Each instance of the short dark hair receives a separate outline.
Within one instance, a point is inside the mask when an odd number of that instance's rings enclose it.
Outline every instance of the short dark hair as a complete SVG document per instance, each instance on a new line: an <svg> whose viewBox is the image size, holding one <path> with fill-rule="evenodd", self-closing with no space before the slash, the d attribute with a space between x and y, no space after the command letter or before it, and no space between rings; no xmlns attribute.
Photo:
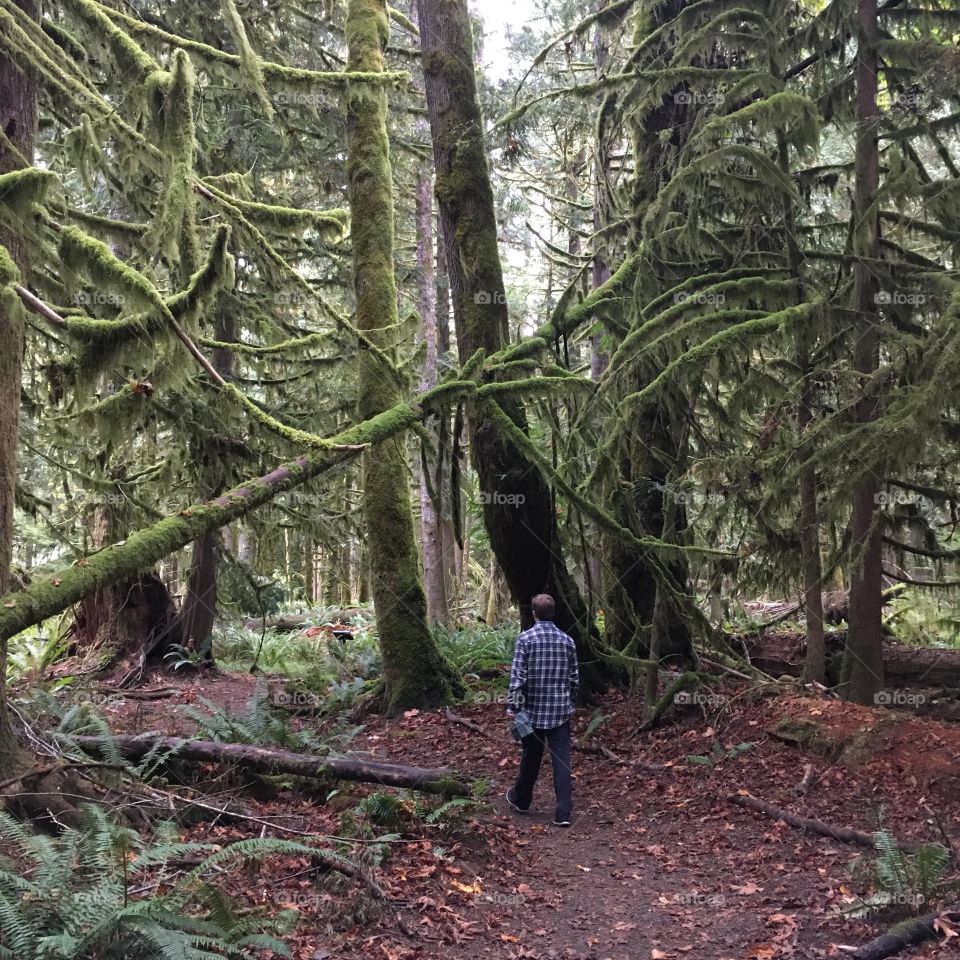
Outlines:
<svg viewBox="0 0 960 960"><path fill-rule="evenodd" d="M548 594L538 594L533 597L531 603L532 611L536 619L549 621L553 620L556 610L556 604L554 598Z"/></svg>

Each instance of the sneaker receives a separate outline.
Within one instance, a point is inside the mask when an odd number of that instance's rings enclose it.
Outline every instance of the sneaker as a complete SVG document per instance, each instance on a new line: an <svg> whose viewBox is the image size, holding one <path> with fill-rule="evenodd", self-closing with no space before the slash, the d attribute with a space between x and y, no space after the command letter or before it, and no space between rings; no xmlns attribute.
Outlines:
<svg viewBox="0 0 960 960"><path fill-rule="evenodd" d="M552 821L552 825L559 827L567 828L571 826L571 821L568 819L564 819L555 819Z"/></svg>
<svg viewBox="0 0 960 960"><path fill-rule="evenodd" d="M529 811L529 807L525 808L520 807L514 800L511 795L512 793L512 789L506 792L505 798L509 806L514 810L520 813L526 813Z"/></svg>

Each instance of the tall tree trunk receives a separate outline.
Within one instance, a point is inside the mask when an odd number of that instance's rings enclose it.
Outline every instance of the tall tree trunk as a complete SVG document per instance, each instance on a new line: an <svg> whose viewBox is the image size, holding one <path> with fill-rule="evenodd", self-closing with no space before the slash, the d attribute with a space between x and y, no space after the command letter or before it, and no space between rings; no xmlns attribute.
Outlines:
<svg viewBox="0 0 960 960"><path fill-rule="evenodd" d="M453 523L452 505L447 494L441 501L440 529L441 533L445 587L448 610L459 589L459 553ZM441 236L435 246L436 264L436 315L439 355L447 355L451 349L450 291L445 260L445 247ZM451 426L449 416L440 420L438 432L438 446L448 463L451 455Z"/></svg>
<svg viewBox="0 0 960 960"><path fill-rule="evenodd" d="M476 87L471 29L466 0L418 0L421 47L436 172L436 189L461 363L481 349L490 355L505 346L510 337L493 199L483 139L483 124ZM531 596L545 591L557 599L556 623L576 640L581 663L582 692L589 695L605 686L606 671L597 654L596 639L585 603L567 571L549 487L540 471L511 440L500 435L489 414L480 408L470 423L470 451L484 496L484 521L490 542L520 612L523 627L532 625ZM515 401L501 401L504 411L521 429L527 430L523 407Z"/></svg>
<svg viewBox="0 0 960 960"><path fill-rule="evenodd" d="M416 250L418 303L421 321L421 335L426 347L423 370L420 380L420 390L425 391L437 385L438 340L432 192L432 176L423 170L417 180L416 193ZM449 615L443 554L442 509L443 484L437 484L434 493L439 502L434 503L427 474L428 464L424 463L420 474L421 536L428 623L448 625Z"/></svg>
<svg viewBox="0 0 960 960"><path fill-rule="evenodd" d="M802 463L799 486L800 503L798 533L800 539L806 637L806 650L803 674L805 680L824 684L826 676L826 659L818 512L817 507L817 479L807 432L813 418L813 370L810 362L816 336L805 326L799 331L795 352L795 361L801 377L800 393L796 414L799 451ZM795 284L796 303L803 303L802 256L796 233L796 216L791 197L784 196L784 229L788 261ZM789 146L785 132L777 131L779 164L786 178L791 176Z"/></svg>
<svg viewBox="0 0 960 960"><path fill-rule="evenodd" d="M219 535L217 531L206 531L193 545L186 592L180 614L180 634L183 643L200 655L202 662L213 663L212 634L216 614L219 559ZM236 340L236 326L232 314L221 308L217 314L215 338L223 343ZM228 349L218 348L213 351L212 363L217 372L227 380L232 375L234 366L234 353ZM214 480L208 494L217 495L226 487L226 476L222 472L220 477ZM213 463L215 470L222 470L222 462Z"/></svg>
<svg viewBox="0 0 960 960"><path fill-rule="evenodd" d="M657 562L648 553L607 537L605 637L617 649L631 648L635 656L648 657L653 629L658 629L659 657L667 661L693 661L688 560L682 556ZM674 390L657 404L647 407L629 419L615 418L614 427L621 435L620 478L614 493L617 519L637 534L663 538L671 542L684 543L688 512L681 496L668 503L671 478L684 475L685 465L681 450L692 400ZM660 105L645 113L632 134L638 170L634 174L633 201L641 210L654 201L677 167L663 162L664 146L680 152L692 128L687 119L679 113L677 103L666 92ZM692 0L666 0L650 5L645 22L650 29L666 25L690 4ZM641 390L659 374L667 358L659 357L639 364L630 389ZM653 264L647 286L667 290L678 280L670 264ZM663 38L662 49L648 54L660 66L670 62L670 39ZM673 528L664 529L664 517L672 518ZM659 593L667 593L659 603Z"/></svg>
<svg viewBox="0 0 960 960"><path fill-rule="evenodd" d="M407 478L406 446L402 439L393 439L363 455L363 493L372 587L383 666L385 711L391 715L405 708L439 704L462 691L462 683L439 651L427 622L426 600L420 578ZM351 213L357 325L377 347L393 355L397 321L397 301L394 271L394 208L392 175L386 124L386 97L383 86L359 83L351 86L347 95L347 167ZM347 14L348 70L381 73L384 68L383 50L390 32L385 0L350 0ZM363 419L387 410L402 398L395 375L372 350L359 351L359 407Z"/></svg>
<svg viewBox="0 0 960 960"><path fill-rule="evenodd" d="M869 381L879 365L879 317L876 296L878 288L873 266L879 259L879 222L876 204L879 185L877 45L878 39L877 0L858 0L857 107L853 246L855 257L855 294L857 315L853 361L854 369L860 374L864 394L853 413L856 424L868 423L878 417L878 402ZM884 683L882 633L882 537L877 514L881 477L869 470L859 478L853 494L853 512L851 526L851 564L848 638L842 678L845 696L856 702L871 705Z"/></svg>
<svg viewBox="0 0 960 960"><path fill-rule="evenodd" d="M5 595L11 586L12 549L14 532L14 505L17 471L17 452L24 338L24 326L20 305L10 292L1 288L14 278L6 275L0 282L0 596ZM19 155L0 142L0 174L10 172L32 162L37 123L36 87L26 73L22 73L5 57L0 54L0 126ZM6 692L7 641L4 637L0 642L0 770L5 773L23 768L28 759L18 746L10 721ZM13 232L0 225L0 244L9 254L13 262L4 273L14 266L25 277L27 273L27 243ZM36 18L40 12L33 0L15 0L18 7Z"/></svg>

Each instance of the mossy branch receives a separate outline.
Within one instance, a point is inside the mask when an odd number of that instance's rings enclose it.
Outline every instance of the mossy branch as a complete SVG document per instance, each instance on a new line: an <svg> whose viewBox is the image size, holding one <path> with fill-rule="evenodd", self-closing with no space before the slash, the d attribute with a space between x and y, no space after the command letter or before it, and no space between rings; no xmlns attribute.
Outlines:
<svg viewBox="0 0 960 960"><path fill-rule="evenodd" d="M263 476L250 479L217 498L191 506L145 529L135 532L125 541L108 547L49 576L39 577L23 590L0 598L0 639L6 639L63 611L96 590L132 578L208 531L215 530L249 513L282 493L297 487L367 449L404 431L419 419L420 411L407 404L398 405L326 439L326 449L302 456L280 466Z"/></svg>

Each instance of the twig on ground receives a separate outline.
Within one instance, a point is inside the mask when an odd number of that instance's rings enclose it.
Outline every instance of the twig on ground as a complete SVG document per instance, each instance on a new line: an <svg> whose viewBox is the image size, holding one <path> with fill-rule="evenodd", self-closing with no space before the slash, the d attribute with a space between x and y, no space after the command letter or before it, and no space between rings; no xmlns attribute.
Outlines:
<svg viewBox="0 0 960 960"><path fill-rule="evenodd" d="M727 796L730 802L759 811L804 831L870 848L875 846L874 837L870 834L846 827L833 825L820 821L792 814L774 805L746 793L738 793ZM898 848L908 852L914 852L926 844L898 841Z"/></svg>
<svg viewBox="0 0 960 960"><path fill-rule="evenodd" d="M480 726L467 718L455 713L447 707L444 715L449 722L459 724L486 737L490 735Z"/></svg>
<svg viewBox="0 0 960 960"><path fill-rule="evenodd" d="M804 768L804 773L802 778L795 788L796 792L801 795L805 795L808 791L813 782L815 769L813 763L807 763Z"/></svg>

